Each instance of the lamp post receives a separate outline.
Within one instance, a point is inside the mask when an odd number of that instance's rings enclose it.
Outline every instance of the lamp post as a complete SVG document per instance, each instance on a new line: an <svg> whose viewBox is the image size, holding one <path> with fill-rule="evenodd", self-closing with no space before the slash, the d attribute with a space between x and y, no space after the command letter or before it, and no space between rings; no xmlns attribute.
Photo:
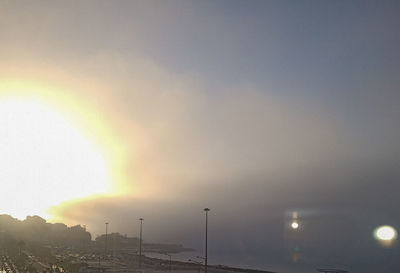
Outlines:
<svg viewBox="0 0 400 273"><path fill-rule="evenodd" d="M211 210L208 208L204 208L206 218L205 229L205 273L207 273L208 261L208 212Z"/></svg>
<svg viewBox="0 0 400 273"><path fill-rule="evenodd" d="M141 263L142 259L141 261L142 255L142 223L144 219L143 218L139 218L140 222L140 232L139 247L139 268L141 268Z"/></svg>
<svg viewBox="0 0 400 273"><path fill-rule="evenodd" d="M110 223L106 222L105 225L106 230L105 237L105 256L107 256L107 245L108 241L107 243L108 237L107 238L108 234L108 224Z"/></svg>

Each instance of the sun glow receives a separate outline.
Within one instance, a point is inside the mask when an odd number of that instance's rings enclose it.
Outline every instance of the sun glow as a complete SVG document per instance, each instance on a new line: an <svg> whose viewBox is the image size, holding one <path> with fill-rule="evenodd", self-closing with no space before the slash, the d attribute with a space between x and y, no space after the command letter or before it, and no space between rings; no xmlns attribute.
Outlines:
<svg viewBox="0 0 400 273"><path fill-rule="evenodd" d="M88 136L71 117L63 111L63 107L59 107L45 96L45 92L14 92L11 88L6 89L0 85L0 181L2 196L1 212L20 218L35 214L48 218L46 211L51 207L59 204L64 201L92 196L96 194L110 194L114 193L112 165L106 150L99 149L99 144ZM97 126L97 131L103 131L102 139L107 143L107 136L102 127ZM70 108L78 105L70 104Z"/></svg>

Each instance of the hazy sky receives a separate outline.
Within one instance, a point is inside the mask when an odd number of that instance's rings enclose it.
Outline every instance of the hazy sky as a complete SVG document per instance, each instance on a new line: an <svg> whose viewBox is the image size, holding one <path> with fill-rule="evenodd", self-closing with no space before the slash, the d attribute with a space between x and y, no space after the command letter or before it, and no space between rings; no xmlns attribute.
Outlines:
<svg viewBox="0 0 400 273"><path fill-rule="evenodd" d="M11 203L19 217L32 213L45 215L44 206L53 206L47 214L70 224L86 224L95 235L103 232L104 221L109 221L111 231L137 235L139 217L145 218L145 241L179 242L202 251L204 216L203 207L210 207L210 263L246 266L286 272L311 272L318 267L340 267L356 272L393 272L400 253L398 245L383 248L373 237L373 229L385 224L400 229L399 205L400 111L399 73L400 53L400 5L395 1L109 1L0 1L0 99L13 102L0 105L1 160L4 170L0 183L14 200L26 189L22 196L32 201ZM29 197L37 187L50 198L42 203ZM294 231L289 226L296 212L300 228Z"/></svg>

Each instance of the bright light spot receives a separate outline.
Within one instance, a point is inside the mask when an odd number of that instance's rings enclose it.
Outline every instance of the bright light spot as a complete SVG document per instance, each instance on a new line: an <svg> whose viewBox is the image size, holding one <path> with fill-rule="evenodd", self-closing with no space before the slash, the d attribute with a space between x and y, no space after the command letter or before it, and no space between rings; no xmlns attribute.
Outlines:
<svg viewBox="0 0 400 273"><path fill-rule="evenodd" d="M291 223L292 230L293 229L297 229L299 226L299 224L295 221Z"/></svg>
<svg viewBox="0 0 400 273"><path fill-rule="evenodd" d="M3 212L19 218L24 218L28 215L36 214L46 218L46 209L64 201L96 194L108 193L110 185L110 175L104 156L97 146L65 115L56 108L34 99L10 98L0 99L0 183L2 195L1 207Z"/></svg>
<svg viewBox="0 0 400 273"><path fill-rule="evenodd" d="M375 238L379 240L386 241L391 241L397 238L397 233L395 229L393 227L389 226L382 226L375 229L374 234Z"/></svg>

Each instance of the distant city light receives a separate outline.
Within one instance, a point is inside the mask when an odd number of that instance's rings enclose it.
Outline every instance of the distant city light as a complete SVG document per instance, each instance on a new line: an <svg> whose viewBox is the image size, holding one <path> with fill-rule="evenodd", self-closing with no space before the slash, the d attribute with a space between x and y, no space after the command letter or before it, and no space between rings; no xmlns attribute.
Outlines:
<svg viewBox="0 0 400 273"><path fill-rule="evenodd" d="M294 221L291 223L292 230L293 229L297 229L299 226L298 222Z"/></svg>
<svg viewBox="0 0 400 273"><path fill-rule="evenodd" d="M375 229L374 233L374 237L378 240L383 241L392 241L396 239L397 237L397 232L393 227L389 226L385 225L387 226L381 226Z"/></svg>

